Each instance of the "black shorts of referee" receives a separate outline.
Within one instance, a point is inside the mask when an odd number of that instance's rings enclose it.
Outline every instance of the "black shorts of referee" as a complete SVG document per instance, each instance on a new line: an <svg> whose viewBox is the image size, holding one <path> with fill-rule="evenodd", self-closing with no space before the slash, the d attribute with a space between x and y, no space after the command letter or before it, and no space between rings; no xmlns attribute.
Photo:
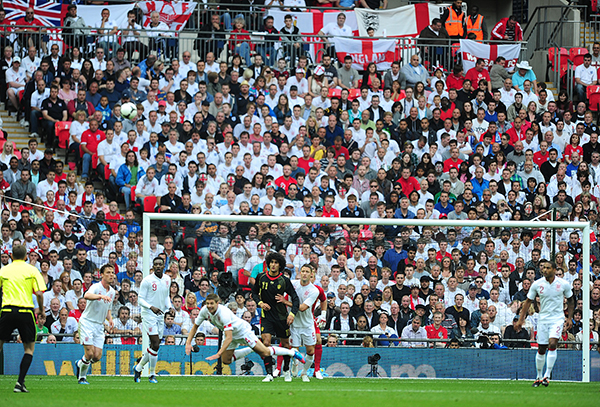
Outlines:
<svg viewBox="0 0 600 407"><path fill-rule="evenodd" d="M34 311L33 308L28 308L6 305L1 307L0 318L0 340L7 342L11 340L14 330L17 329L23 343L30 343L36 341L36 332L37 334Z"/></svg>

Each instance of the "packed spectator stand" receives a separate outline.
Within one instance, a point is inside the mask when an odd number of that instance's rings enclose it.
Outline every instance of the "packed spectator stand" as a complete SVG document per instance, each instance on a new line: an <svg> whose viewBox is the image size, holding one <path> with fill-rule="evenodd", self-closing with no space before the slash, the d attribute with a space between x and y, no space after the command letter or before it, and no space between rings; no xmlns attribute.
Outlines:
<svg viewBox="0 0 600 407"><path fill-rule="evenodd" d="M600 329L600 249L593 243L592 287L581 287L581 235L570 230L559 230L553 247L551 231L510 229L510 220L548 219L589 221L596 233L600 194L600 146L593 112L600 110L597 65L600 61L600 43L570 56L576 64L574 101L563 89L555 96L524 59L509 73L501 56L489 70L481 59L467 73L451 45L461 39L521 42L522 28L513 16L490 22L474 6L466 13L458 0L419 34L414 52L384 72L371 63L364 72L353 69L351 56L340 60L328 41L318 57L309 53L291 20L278 32L263 8L204 8L192 17L197 38L186 44L152 13L150 27L142 27L139 10L129 10L127 26L113 26L109 4L103 12L103 24L92 33L71 4L64 19L63 53L38 26L31 8L21 20L8 22L0 9L0 43L3 47L0 96L7 110L32 134L28 146L17 150L6 133L0 156L0 188L3 199L1 266L9 263L12 243L23 241L29 250L29 262L39 268L48 286L44 306L48 314L38 316L38 330L54 341L76 341L76 322L86 304L82 294L99 278L98 267L109 262L117 268L117 295L112 312L116 320L111 343L134 343L139 332L140 310L136 293L142 279L142 256L164 256L172 280L171 295L177 316L165 321L169 344L180 343L208 293L217 293L219 271L231 271L240 288L228 306L256 327L261 323L256 304L247 294L269 250L283 252L292 279L303 264L311 263L317 271L317 283L327 292L327 328L338 333L330 335L328 345L434 346L428 339L458 339L460 346L481 346L485 337L489 346L529 347L535 340L537 303L532 306L525 328L512 326L533 280L540 278L540 261L554 257L560 276L572 283L578 306L571 328L562 334L565 341L581 340L583 306L593 309L594 342ZM293 224L293 216L365 218L504 220L507 228L360 227ZM257 223L169 222L154 226L149 253L142 254L140 215L145 212L238 215L257 215ZM319 33L328 40L348 30L342 13L335 24ZM260 224L260 215L290 216L290 224ZM121 104L135 102L139 115L131 120L121 116ZM359 0L355 7L386 7L387 1ZM309 6L303 1L273 1L291 9ZM353 8L354 2L341 0L324 6ZM582 304L584 289L591 289L591 304ZM216 333L209 324L200 328L205 337ZM255 31L265 34L257 43L250 38Z"/></svg>

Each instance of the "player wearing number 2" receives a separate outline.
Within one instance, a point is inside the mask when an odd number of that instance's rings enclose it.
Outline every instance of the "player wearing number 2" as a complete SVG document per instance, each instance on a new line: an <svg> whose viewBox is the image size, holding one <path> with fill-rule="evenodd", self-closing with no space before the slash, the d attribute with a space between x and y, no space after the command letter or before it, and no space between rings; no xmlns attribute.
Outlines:
<svg viewBox="0 0 600 407"><path fill-rule="evenodd" d="M134 368L134 382L140 382L140 377L144 366L149 362L149 383L156 383L155 370L158 358L158 352L164 329L164 313L169 312L174 316L175 313L170 300L169 293L171 283L171 279L168 275L163 275L165 264L163 258L155 258L153 261L153 273L144 278L140 286L139 297L139 303L141 306L141 312L143 332L149 336L150 344Z"/></svg>
<svg viewBox="0 0 600 407"><path fill-rule="evenodd" d="M87 301L86 307L79 321L79 330L80 340L84 347L84 356L79 360L75 362L78 383L86 385L88 384L86 377L88 371L91 364L101 360L104 341L104 321L107 320L111 329L113 326L113 322L110 310L116 293L111 286L115 278L115 271L113 266L107 264L101 267L100 272L102 278L100 282L91 286L84 296Z"/></svg>
<svg viewBox="0 0 600 407"><path fill-rule="evenodd" d="M293 350L280 347L266 346L260 341L254 333L249 323L234 315L232 311L227 307L219 304L219 297L215 294L209 294L206 299L203 306L188 335L185 348L187 356L192 351L192 344L199 326L204 321L208 321L224 333L222 345L216 354L206 358L208 360L214 360L220 358L224 364L229 364L233 361L244 357L254 351L264 358L273 356L273 355L293 357L303 363L306 361L299 352ZM248 345L246 347L235 349L241 344Z"/></svg>
<svg viewBox="0 0 600 407"><path fill-rule="evenodd" d="M307 371L312 365L317 337L316 334L315 323L313 315L313 307L318 299L319 295L319 290L311 282L312 267L307 264L301 267L300 272L300 280L296 280L292 282L294 288L299 299L299 311L290 327L291 336L290 337L290 345L296 350L303 345L306 347L306 361L301 375L303 382L309 382ZM293 304L288 301L283 302L289 307Z"/></svg>
<svg viewBox="0 0 600 407"><path fill-rule="evenodd" d="M573 317L574 305L571 285L565 280L555 276L556 270L555 263L548 261L542 264L542 273L544 278L539 279L532 284L522 308L517 325L522 327L530 306L538 295L540 299L540 307L537 334L538 350L535 361L537 374L533 387L548 386L554 364L557 358L557 345L562 333L563 324L565 323L564 305L564 298L567 298L568 310L568 318L566 322L569 329ZM546 362L546 370L543 375L543 369Z"/></svg>

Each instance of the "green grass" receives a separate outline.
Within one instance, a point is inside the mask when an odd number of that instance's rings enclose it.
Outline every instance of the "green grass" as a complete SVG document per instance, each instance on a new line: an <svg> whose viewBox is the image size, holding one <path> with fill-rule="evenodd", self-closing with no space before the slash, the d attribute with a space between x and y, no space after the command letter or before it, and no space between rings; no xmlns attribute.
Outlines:
<svg viewBox="0 0 600 407"><path fill-rule="evenodd" d="M562 406L599 406L599 384L566 383L552 382L548 388L532 388L530 381L419 380L391 379L348 379L326 378L320 382L314 379L308 384L296 379L291 383L285 383L281 377L270 383L261 383L262 377L160 377L158 384L150 385L145 378L137 385L131 377L88 377L90 386L78 385L73 377L55 377L29 376L26 382L30 394L13 394L12 390L16 378L12 376L0 376L0 406L10 407L61 406L68 407L149 406L226 406L230 407L271 406L285 407L298 406L332 407L337 406L351 407L416 406L495 406Z"/></svg>

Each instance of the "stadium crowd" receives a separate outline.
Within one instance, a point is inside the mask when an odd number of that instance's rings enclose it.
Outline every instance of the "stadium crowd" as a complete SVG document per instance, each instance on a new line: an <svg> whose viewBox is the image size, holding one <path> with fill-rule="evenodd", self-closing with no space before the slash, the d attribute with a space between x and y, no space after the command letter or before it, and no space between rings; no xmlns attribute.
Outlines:
<svg viewBox="0 0 600 407"><path fill-rule="evenodd" d="M74 46L62 56L54 44L42 59L36 43L18 44L27 55L20 58L6 41L2 59L3 101L27 121L32 136L28 147L15 152L11 142L4 143L0 157L0 192L3 197L0 266L9 264L12 244L23 241L29 250L29 262L39 268L49 290L43 295L46 314L36 316L39 333L76 334L78 319L87 302L81 296L99 276L98 267L109 262L117 268L117 295L112 310L115 322L113 343L135 343L140 321L139 289L143 256L163 257L172 280L171 299L177 314L165 316L165 335L186 334L208 293L217 293L219 271L231 271L240 288L228 306L258 329L260 311L248 293L270 250L284 253L291 279L308 262L317 270L317 283L327 292L327 328L343 333L329 337L328 345L429 346L426 339L457 338L463 346L475 345L467 340L518 347L530 346L514 339L535 340L537 304L532 305L524 330L512 325L533 281L541 277L540 265L555 249L559 275L572 283L578 305L571 327L563 332L563 340L581 339L583 306L592 308L594 341L600 329L600 251L593 238L591 287L581 287L581 237L576 230L558 230L554 249L550 231L511 229L509 220L550 219L549 210L556 209L559 220L589 221L597 233L600 192L600 148L598 130L586 103L585 87L598 82L593 63L600 62L600 43L576 70L578 100L573 101L561 90L555 99L525 60L512 73L505 70L500 56L488 72L482 59L466 73L459 62L446 69L425 67L417 54L381 73L373 63L360 73L352 67L352 59L326 54L320 63L310 65L289 17L279 33L268 16L263 22L272 42L282 39L284 54L276 60L267 44L254 50L239 15L228 31L223 15L213 14L198 36L213 48L197 57L187 49L167 60L152 47L134 52L129 39L118 46L100 36L91 56ZM358 218L507 220L507 228L310 225L293 223L296 216ZM154 226L149 253L143 253L139 214L145 210L189 214L256 215L256 223L186 221ZM451 38L488 35L477 10L466 16L457 0L441 19L435 19L422 38L444 32ZM54 129L58 121L70 121L69 159L59 160ZM503 19L491 34L518 41L520 28L513 17ZM140 29L132 9L128 27L111 27L110 8L106 8L106 26L134 39ZM121 104L135 102L138 114L132 121L121 116ZM259 221L261 216L288 216L290 224L270 224ZM78 27L77 5L70 5L66 20ZM326 34L346 30L343 13ZM202 339L217 333L208 321L201 326ZM221 47L227 33L234 54L227 58ZM78 341L77 337L51 335L46 341ZM591 304L583 304L583 290L591 290ZM364 331L370 339L343 331ZM167 344L180 343L181 338L167 337ZM359 89L359 96L350 101L351 91Z"/></svg>

